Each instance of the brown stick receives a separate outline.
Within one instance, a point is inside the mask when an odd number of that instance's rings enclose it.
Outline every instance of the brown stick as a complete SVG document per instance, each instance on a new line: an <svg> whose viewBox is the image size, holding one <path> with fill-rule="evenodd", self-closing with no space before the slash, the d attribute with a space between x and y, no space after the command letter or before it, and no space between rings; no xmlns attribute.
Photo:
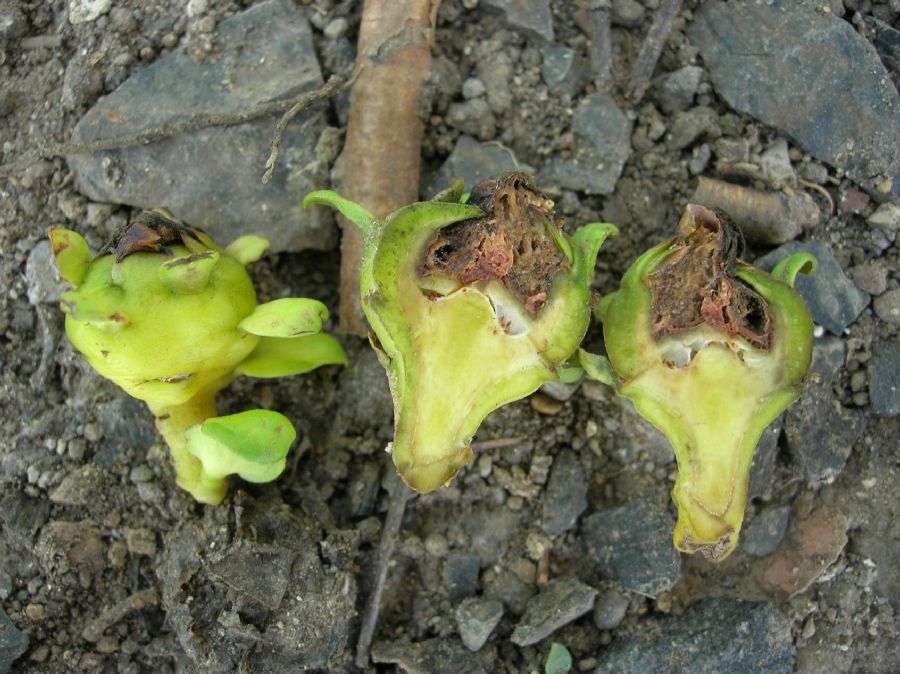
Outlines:
<svg viewBox="0 0 900 674"><path fill-rule="evenodd" d="M639 102L645 93L673 23L682 6L682 0L663 0L656 14L634 65L627 89L632 102Z"/></svg>
<svg viewBox="0 0 900 674"><path fill-rule="evenodd" d="M439 0L366 0L360 28L357 63L359 75L351 91L351 107L344 149L335 167L335 183L344 196L363 205L377 217L382 218L394 210L417 199L418 193L421 144L424 133L424 121L420 115L422 106L422 87L430 71L434 26ZM342 245L339 319L341 332L363 336L368 332L360 306L359 289L359 269L362 250L362 236L352 224L340 218L343 231Z"/></svg>

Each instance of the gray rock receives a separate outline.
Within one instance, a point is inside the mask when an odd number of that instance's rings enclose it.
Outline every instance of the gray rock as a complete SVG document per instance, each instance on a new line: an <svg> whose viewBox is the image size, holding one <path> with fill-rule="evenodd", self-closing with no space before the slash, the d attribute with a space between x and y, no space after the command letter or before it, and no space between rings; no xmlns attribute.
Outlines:
<svg viewBox="0 0 900 674"><path fill-rule="evenodd" d="M888 417L900 414L900 340L876 342L872 350L872 357L869 363L869 395L873 412L878 415Z"/></svg>
<svg viewBox="0 0 900 674"><path fill-rule="evenodd" d="M486 98L491 110L497 115L501 115L509 109L513 100L513 96L510 85L515 75L515 67L507 52L500 50L489 53L476 62L476 72L480 80L484 83Z"/></svg>
<svg viewBox="0 0 900 674"><path fill-rule="evenodd" d="M587 485L583 469L577 455L573 451L564 450L556 457L544 497L543 508L542 528L549 536L557 536L570 529L576 524L578 518L587 506Z"/></svg>
<svg viewBox="0 0 900 674"><path fill-rule="evenodd" d="M63 285L58 275L52 256L52 248L49 240L41 239L29 253L26 263L25 276L29 304L36 305L43 303L58 303L63 289Z"/></svg>
<svg viewBox="0 0 900 674"><path fill-rule="evenodd" d="M503 603L496 599L472 597L463 601L457 608L455 613L460 636L465 647L472 651L477 651L481 649L503 616Z"/></svg>
<svg viewBox="0 0 900 674"><path fill-rule="evenodd" d="M455 102L450 105L445 118L448 125L465 133L486 141L492 139L496 133L496 118L488 102L480 98L475 98L460 102Z"/></svg>
<svg viewBox="0 0 900 674"><path fill-rule="evenodd" d="M792 167L787 143L782 137L772 143L762 154L760 158L760 167L763 177L773 189L796 186L796 176Z"/></svg>
<svg viewBox="0 0 900 674"><path fill-rule="evenodd" d="M0 10L0 42L4 41L17 39L27 34L29 26L27 17L20 9L11 3L7 3Z"/></svg>
<svg viewBox="0 0 900 674"><path fill-rule="evenodd" d="M830 480L842 470L856 440L862 432L864 420L861 411L842 407L832 391L833 385L844 365L845 349L844 342L836 338L823 338L814 344L813 359L802 396L786 413L784 422L785 434L792 461L799 473L810 482Z"/></svg>
<svg viewBox="0 0 900 674"><path fill-rule="evenodd" d="M882 230L892 238L894 238L900 226L900 207L892 203L883 203L866 220L867 224Z"/></svg>
<svg viewBox="0 0 900 674"><path fill-rule="evenodd" d="M876 262L868 262L856 266L849 270L849 275L856 286L868 294L877 296L883 294L887 289L887 270L883 265Z"/></svg>
<svg viewBox="0 0 900 674"><path fill-rule="evenodd" d="M451 185L455 179L462 177L468 190L482 180L507 171L522 170L528 172L530 168L520 164L511 150L495 142L489 143L481 143L467 135L462 135L457 141L455 147L442 166L428 183L422 196L428 198Z"/></svg>
<svg viewBox="0 0 900 674"><path fill-rule="evenodd" d="M66 66L60 100L63 107L69 110L78 110L84 105L94 100L103 90L104 83L102 72L89 61L91 57L87 54L83 55L78 53Z"/></svg>
<svg viewBox="0 0 900 674"><path fill-rule="evenodd" d="M900 111L900 98L875 50L848 22L818 11L815 4L785 0L763 3L728 3L716 0L702 4L686 31L691 43L698 47L717 90L731 106L785 132L807 152L821 160L847 171L859 183L869 186L885 177L893 180L893 196L900 194Z"/></svg>
<svg viewBox="0 0 900 674"><path fill-rule="evenodd" d="M589 79L589 71L586 62L579 58L577 51L566 47L549 46L541 49L542 60L540 69L543 80L553 95L569 94L574 96Z"/></svg>
<svg viewBox="0 0 900 674"><path fill-rule="evenodd" d="M751 466L748 489L748 498L752 499L767 495L770 491L774 482L777 456L778 452L778 439L782 431L783 415L779 417L763 431L754 453Z"/></svg>
<svg viewBox="0 0 900 674"><path fill-rule="evenodd" d="M740 544L740 549L753 556L761 557L774 553L778 548L785 534L790 514L790 506L780 506L767 509L757 514L746 528Z"/></svg>
<svg viewBox="0 0 900 674"><path fill-rule="evenodd" d="M455 551L448 554L446 564L446 580L449 599L453 604L475 594L481 566L478 556Z"/></svg>
<svg viewBox="0 0 900 674"><path fill-rule="evenodd" d="M45 500L34 499L17 490L6 489L6 493L0 500L0 524L2 528L4 539L24 548L31 549L37 533L49 519L50 504Z"/></svg>
<svg viewBox="0 0 900 674"><path fill-rule="evenodd" d="M804 299L809 307L814 320L835 335L839 335L858 317L869 301L869 295L859 290L845 274L829 248L822 242L812 240L804 242L789 242L755 261L755 265L769 272L780 261L798 252L808 252L817 258L817 268L810 277L800 274L796 277L795 288Z"/></svg>
<svg viewBox="0 0 900 674"><path fill-rule="evenodd" d="M164 206L192 225L203 227L222 245L246 233L255 232L269 239L274 251L334 247L337 237L331 214L324 208L303 209L301 201L306 192L327 186L330 158L316 156L317 141L327 126L320 107L300 114L287 128L275 174L267 186L260 182L278 114L238 126L210 127L143 146L67 157L80 190L96 201L115 202L148 208ZM74 142L89 142L142 131L162 125L189 119L198 113L226 114L245 110L257 104L291 96L322 84L311 32L302 10L287 0L267 0L221 23L217 29L217 53L201 63L183 49L166 56L138 72L96 105L79 122L73 134Z"/></svg>
<svg viewBox="0 0 900 674"><path fill-rule="evenodd" d="M790 674L793 666L791 624L774 606L722 598L702 600L692 605L680 616L646 618L642 623L642 627L628 639L616 641L597 655L600 662L593 674L754 674L761 671L770 674Z"/></svg>
<svg viewBox="0 0 900 674"><path fill-rule="evenodd" d="M900 326L900 287L886 292L873 301L873 307L877 316L882 320L890 324Z"/></svg>
<svg viewBox="0 0 900 674"><path fill-rule="evenodd" d="M143 403L129 396L123 396L99 405L98 419L103 430L103 437L101 445L92 457L92 461L107 468L111 468L122 461L126 450L133 449L139 455L143 455L149 447L158 441L152 415Z"/></svg>
<svg viewBox="0 0 900 674"><path fill-rule="evenodd" d="M0 674L6 674L12 671L12 666L15 660L24 654L28 647L29 642L28 637L17 628L8 617L2 606L0 606Z"/></svg>
<svg viewBox="0 0 900 674"><path fill-rule="evenodd" d="M495 574L486 574L485 581L485 595L497 598L502 601L512 614L520 615L524 612L528 602L535 593L534 583L526 582L510 569L503 567Z"/></svg>
<svg viewBox="0 0 900 674"><path fill-rule="evenodd" d="M584 191L591 194L612 194L624 164L631 153L631 137L632 123L618 107L612 97L606 93L597 93L585 98L573 115L572 130L577 139L574 157L565 159L556 157L542 168L540 176L567 189Z"/></svg>
<svg viewBox="0 0 900 674"><path fill-rule="evenodd" d="M654 81L653 94L665 112L670 113L689 108L692 104L701 79L703 70L698 66L686 66L675 71L661 76Z"/></svg>
<svg viewBox="0 0 900 674"><path fill-rule="evenodd" d="M484 83L479 79L475 77L470 77L465 80L462 85L462 94L465 99L470 99L477 98L484 95L486 89Z"/></svg>
<svg viewBox="0 0 900 674"><path fill-rule="evenodd" d="M388 382L384 369L378 360L374 350L367 348L359 350L349 358L350 365L340 373L339 397L340 401L334 424L335 431L340 434L349 435L364 434L367 430L375 429L379 436L387 440L392 436L393 405Z"/></svg>
<svg viewBox="0 0 900 674"><path fill-rule="evenodd" d="M644 8L640 3L635 0L612 0L612 24L630 28L639 27L642 23L644 19Z"/></svg>
<svg viewBox="0 0 900 674"><path fill-rule="evenodd" d="M716 112L708 106L697 106L686 111L676 113L667 137L667 144L673 149L678 150L686 148L701 138L713 140L721 136L721 130Z"/></svg>
<svg viewBox="0 0 900 674"><path fill-rule="evenodd" d="M600 630L611 630L616 628L622 621L627 613L629 605L629 596L618 588L612 587L599 593L595 601L593 617L595 626Z"/></svg>
<svg viewBox="0 0 900 674"><path fill-rule="evenodd" d="M583 525L583 535L595 568L605 577L616 581L626 589L653 596L671 589L678 581L681 571L681 557L672 544L672 533L674 522L669 512L652 497L644 497L633 500L622 506L598 512L587 518Z"/></svg>
<svg viewBox="0 0 900 674"><path fill-rule="evenodd" d="M493 665L494 655L485 651L477 654L468 650L455 638L448 639L439 637L415 643L401 641L389 643L376 642L371 649L372 662L395 664L406 674L458 674L462 672L469 674L486 674L495 670Z"/></svg>
<svg viewBox="0 0 900 674"><path fill-rule="evenodd" d="M541 42L552 43L554 39L553 20L549 0L481 0L481 4L488 9L502 12L507 25L529 37Z"/></svg>
<svg viewBox="0 0 900 674"><path fill-rule="evenodd" d="M865 17L865 22L868 27L874 30L874 39L873 43L883 63L891 72L895 79L895 84L900 78L900 32L884 22L872 17Z"/></svg>
<svg viewBox="0 0 900 674"><path fill-rule="evenodd" d="M546 584L536 596L529 601L524 614L516 626L510 639L517 646L528 646L539 642L560 628L579 618L593 608L596 592L594 588L574 578L557 578Z"/></svg>

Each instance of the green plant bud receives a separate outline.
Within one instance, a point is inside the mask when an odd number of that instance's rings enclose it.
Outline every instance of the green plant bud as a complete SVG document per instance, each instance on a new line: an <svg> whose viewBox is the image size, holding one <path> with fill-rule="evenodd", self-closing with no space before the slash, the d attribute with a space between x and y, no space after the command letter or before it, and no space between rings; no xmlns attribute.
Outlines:
<svg viewBox="0 0 900 674"><path fill-rule="evenodd" d="M816 261L805 253L787 259L770 275L736 259L741 235L722 215L698 205L688 205L680 222L677 237L646 252L628 269L617 292L605 297L599 308L611 372L600 358L582 354L582 364L593 377L614 383L620 393L630 399L639 413L665 434L675 449L679 472L672 495L679 511L673 540L677 549L690 553L700 551L713 562L726 558L736 546L746 504L748 479L753 453L763 430L798 397L811 360L813 325L809 311L792 286L796 272L812 273Z"/></svg>
<svg viewBox="0 0 900 674"><path fill-rule="evenodd" d="M248 482L261 483L273 480L284 470L287 453L296 437L296 432L288 419L279 413L267 410L252 410L221 417L214 417L190 427L185 433L188 451L200 462L200 469L194 494L198 501L219 504L227 492L227 477L235 473Z"/></svg>
<svg viewBox="0 0 900 674"><path fill-rule="evenodd" d="M585 226L569 239L552 213L553 202L536 191L522 174L511 174L476 185L466 203L458 203L462 190L461 182L432 201L413 204L395 212L380 223L361 207L329 191L313 192L304 202L330 204L361 229L365 237L360 283L363 308L374 334L369 337L387 371L395 407L395 433L390 452L402 477L413 489L425 493L444 485L473 458L469 442L484 418L496 408L530 394L542 384L557 378L588 328L591 299L590 283L599 246L615 227L597 223Z"/></svg>
<svg viewBox="0 0 900 674"><path fill-rule="evenodd" d="M92 260L83 238L68 230L54 229L49 232L60 275L76 288L62 294L62 307L66 315L66 332L73 345L101 375L114 382L131 395L146 402L157 418L157 426L172 449L178 483L204 502L219 502L225 493L223 485L218 500L209 500L210 490L200 484L200 463L187 449L185 434L190 428L215 416L215 394L237 376L281 376L303 372L325 364L346 363L342 348L330 335L317 334L328 315L325 306L313 299L285 298L257 306L255 292L244 265L259 258L269 245L259 236L244 236L222 251L202 231L186 227L161 210L142 213Z"/></svg>

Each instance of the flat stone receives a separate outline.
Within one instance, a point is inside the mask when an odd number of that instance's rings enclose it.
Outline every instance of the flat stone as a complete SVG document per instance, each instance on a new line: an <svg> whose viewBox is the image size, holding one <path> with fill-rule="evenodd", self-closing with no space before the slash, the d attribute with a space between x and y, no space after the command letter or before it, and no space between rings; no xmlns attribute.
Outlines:
<svg viewBox="0 0 900 674"><path fill-rule="evenodd" d="M643 620L640 629L626 639L615 641L596 655L600 663L592 674L755 674L760 671L769 674L791 674L793 665L791 622L773 606L762 603L754 603L725 598L703 599L691 605L679 616L650 617Z"/></svg>
<svg viewBox="0 0 900 674"><path fill-rule="evenodd" d="M805 591L839 557L847 542L847 533L850 523L847 516L832 506L822 504L812 510L807 503L796 503L787 535L776 554L758 562L753 569L760 586L780 601Z"/></svg>
<svg viewBox="0 0 900 674"><path fill-rule="evenodd" d="M0 608L0 674L6 674L12 671L12 667L15 660L22 656L28 648L29 641L27 636L16 627L9 618L1 605Z"/></svg>
<svg viewBox="0 0 900 674"><path fill-rule="evenodd" d="M481 649L501 619L504 611L502 602L497 599L472 597L463 601L457 608L455 613L460 636L465 647L472 651L477 651Z"/></svg>
<svg viewBox="0 0 900 674"><path fill-rule="evenodd" d="M798 274L795 283L796 290L803 297L810 309L814 320L833 334L840 335L849 325L853 323L869 302L869 295L859 290L845 274L827 245L819 241L812 240L803 242L790 241L755 261L755 265L770 272L778 262L798 252L806 252L812 254L817 260L816 270L809 276Z"/></svg>
<svg viewBox="0 0 900 674"><path fill-rule="evenodd" d="M593 608L596 592L594 588L574 578L557 578L546 584L536 596L529 601L524 614L516 626L510 639L514 644L525 647L540 642L557 630L582 616Z"/></svg>
<svg viewBox="0 0 900 674"><path fill-rule="evenodd" d="M864 429L864 418L859 410L842 407L833 392L833 384L844 366L845 358L845 344L837 338L824 338L816 341L813 350L813 358L801 398L786 412L784 426L787 443L792 463L796 469L808 482L830 481L842 470L855 442Z"/></svg>
<svg viewBox="0 0 900 674"><path fill-rule="evenodd" d="M873 227L880 229L893 238L900 227L900 207L892 203L883 203L866 219L867 224Z"/></svg>
<svg viewBox="0 0 900 674"><path fill-rule="evenodd" d="M686 31L691 43L698 47L716 88L730 106L788 134L810 155L848 172L858 182L869 188L884 178L893 179L892 195L900 195L900 118L900 98L882 62L867 40L848 22L818 10L818 4L783 0L764 3L729 3L715 0L702 4Z"/></svg>
<svg viewBox="0 0 900 674"><path fill-rule="evenodd" d="M448 595L453 604L475 594L481 566L480 561L477 556L461 552L452 552L447 555L446 570L446 579Z"/></svg>
<svg viewBox="0 0 900 674"><path fill-rule="evenodd" d="M757 514L746 528L740 544L740 550L757 557L762 557L771 554L777 550L785 534L790 516L790 506L779 506L764 510Z"/></svg>
<svg viewBox="0 0 900 674"><path fill-rule="evenodd" d="M900 326L900 288L896 288L881 294L873 303L873 308L877 316L882 320L892 325Z"/></svg>
<svg viewBox="0 0 900 674"><path fill-rule="evenodd" d="M426 187L423 197L428 198L448 187L458 178L463 178L466 189L470 189L480 181L507 171L524 169L527 173L530 169L520 164L511 150L497 143L482 143L468 135L461 135L451 153Z"/></svg>
<svg viewBox="0 0 900 674"><path fill-rule="evenodd" d="M302 197L309 191L328 186L329 163L316 156L317 141L327 127L321 106L299 114L287 127L275 173L267 186L260 183L275 124L281 113L238 126L209 127L142 146L67 157L79 189L95 201L123 203L144 208L164 206L193 226L204 227L222 246L251 231L268 238L274 250L331 249L337 240L333 219L326 209L302 207ZM218 50L201 63L181 48L133 75L111 94L103 98L77 123L72 141L89 142L138 132L189 119L198 113L223 114L239 112L266 101L286 99L323 84L309 26L302 10L287 0L267 0L221 23L216 30Z"/></svg>
<svg viewBox="0 0 900 674"><path fill-rule="evenodd" d="M29 304L35 305L43 303L58 303L63 289L63 284L58 275L52 256L52 249L49 240L43 239L34 246L26 261L25 276Z"/></svg>
<svg viewBox="0 0 900 674"><path fill-rule="evenodd" d="M652 91L654 98L658 101L665 112L671 113L689 108L693 102L701 79L703 70L698 66L687 66L661 76L654 80L654 85Z"/></svg>
<svg viewBox="0 0 900 674"><path fill-rule="evenodd" d="M583 469L577 455L573 451L564 450L555 458L544 498L541 527L549 536L557 536L570 529L576 524L578 518L587 507L587 484Z"/></svg>
<svg viewBox="0 0 900 674"><path fill-rule="evenodd" d="M631 154L631 140L632 121L619 109L611 95L607 93L596 93L585 98L574 113L571 128L576 138L576 150L572 158L557 157L549 161L540 171L541 177L564 188L594 194L612 194L625 162Z"/></svg>
<svg viewBox="0 0 900 674"><path fill-rule="evenodd" d="M887 289L887 281L888 271L885 266L876 262L868 262L856 266L849 270L850 276L857 287L868 294L877 296L883 294Z"/></svg>
<svg viewBox="0 0 900 674"><path fill-rule="evenodd" d="M405 674L458 674L462 672L474 674L487 674L494 671L493 666L494 656L484 651L476 654L465 648L458 639L438 637L415 643L405 641L391 642L376 642L371 649L372 662L398 665Z"/></svg>
<svg viewBox="0 0 900 674"><path fill-rule="evenodd" d="M672 544L673 518L653 497L642 497L621 506L595 513L586 519L581 530L595 568L605 577L615 581L627 589L653 596L671 589L678 581L681 571L681 557Z"/></svg>
<svg viewBox="0 0 900 674"><path fill-rule="evenodd" d="M527 37L535 39L541 42L552 43L554 39L553 19L549 0L481 0L481 5L488 9L501 12L508 26L520 32Z"/></svg>
<svg viewBox="0 0 900 674"><path fill-rule="evenodd" d="M900 414L900 340L880 341L875 343L872 350L872 357L868 365L869 377L869 394L872 410L877 415L887 417L895 416Z"/></svg>
<svg viewBox="0 0 900 674"><path fill-rule="evenodd" d="M0 522L5 539L27 549L32 548L35 536L49 518L50 503L45 500L30 498L19 490L7 489L0 501Z"/></svg>

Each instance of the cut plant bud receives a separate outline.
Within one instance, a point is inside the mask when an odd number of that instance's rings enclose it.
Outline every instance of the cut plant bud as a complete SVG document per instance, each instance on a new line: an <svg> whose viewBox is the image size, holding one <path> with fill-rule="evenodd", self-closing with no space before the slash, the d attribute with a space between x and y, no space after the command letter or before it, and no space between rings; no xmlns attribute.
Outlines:
<svg viewBox="0 0 900 674"><path fill-rule="evenodd" d="M302 373L326 364L345 364L345 354L336 339L318 332L329 315L324 305L312 299L285 298L257 306L255 291L244 266L262 257L269 244L256 235L242 237L221 250L202 231L185 226L163 211L149 211L140 215L93 259L83 238L73 231L55 228L48 231L60 276L76 288L62 294L67 336L95 370L149 406L172 452L178 484L204 503L218 504L225 497L227 474L237 473L251 481L272 480L283 470L284 439L294 433L289 421L277 413L260 410L215 420L215 394L237 376L274 377ZM237 429L228 436L229 453L222 453L205 438L224 425ZM265 443L266 430L277 427L278 444ZM242 466L247 462L266 465L264 472L245 471Z"/></svg>
<svg viewBox="0 0 900 674"><path fill-rule="evenodd" d="M615 229L612 225L596 223L584 226L570 238L554 215L553 202L538 192L524 175L515 173L477 184L466 203L460 203L461 181L432 201L413 204L395 212L381 223L361 207L329 191L313 192L304 202L329 204L358 226L366 239L361 271L361 294L364 310L372 329L371 341L387 371L394 402L396 435L390 449L401 476L415 491L428 492L446 484L473 456L469 443L482 421L492 410L530 394L542 384L557 378L587 330L591 304L590 283L599 246Z"/></svg>
<svg viewBox="0 0 900 674"><path fill-rule="evenodd" d="M581 362L590 375L614 383L620 393L630 399L639 413L664 433L674 447L679 471L672 495L679 511L674 536L675 548L688 553L699 551L714 562L726 558L736 546L746 504L748 479L753 453L764 428L797 399L812 356L813 324L808 308L792 287L797 272L811 273L816 261L807 254L798 254L780 263L770 275L737 259L741 233L722 215L698 205L688 205L679 224L677 237L646 252L628 269L617 292L605 297L599 307L611 372L603 360L583 353Z"/></svg>

